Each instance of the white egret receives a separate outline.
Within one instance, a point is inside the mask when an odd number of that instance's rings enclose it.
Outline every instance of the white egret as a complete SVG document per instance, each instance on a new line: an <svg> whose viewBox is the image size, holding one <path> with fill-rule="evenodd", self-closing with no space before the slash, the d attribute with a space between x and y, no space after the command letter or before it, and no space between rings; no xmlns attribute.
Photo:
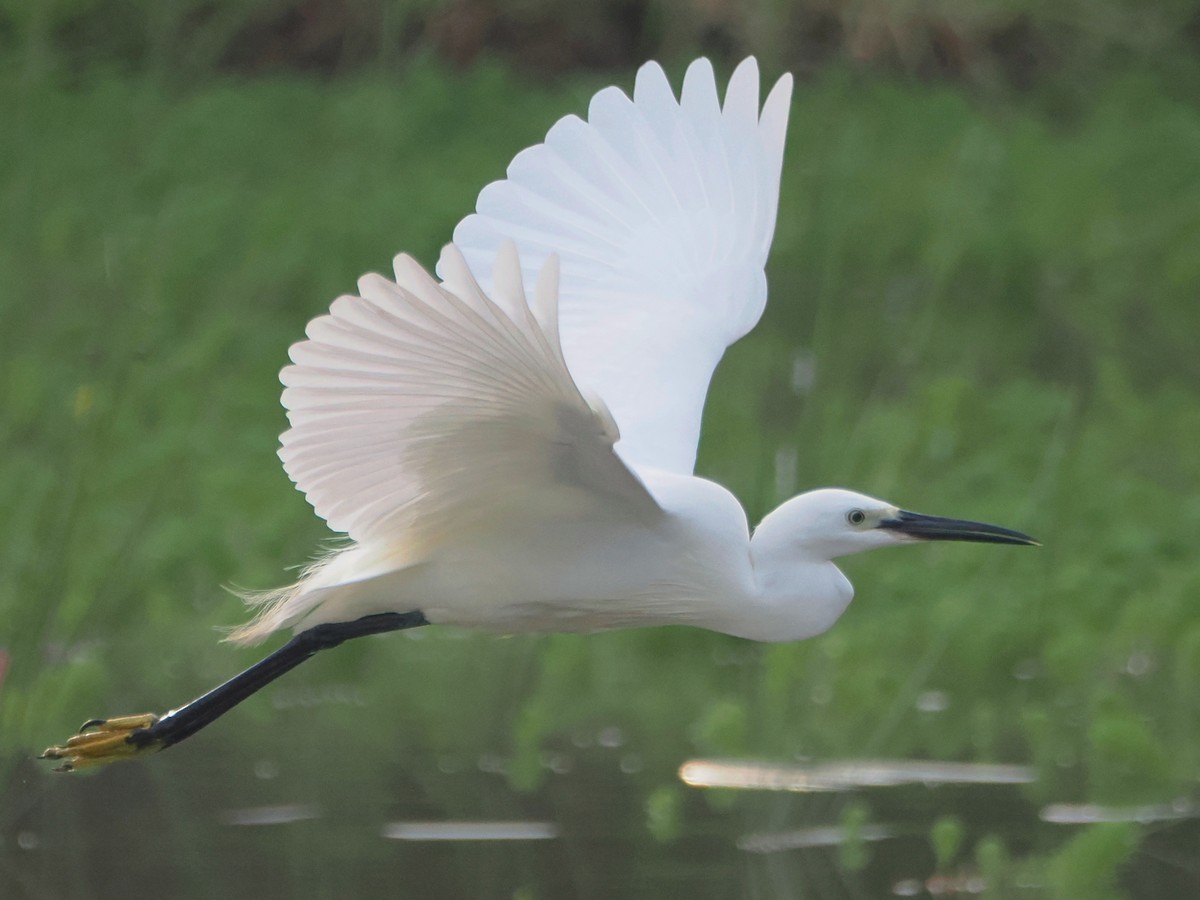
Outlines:
<svg viewBox="0 0 1200 900"><path fill-rule="evenodd" d="M69 770L176 744L315 652L361 635L438 623L504 632L570 631L681 623L759 641L793 641L822 633L834 623L852 600L852 586L831 560L862 550L925 539L1035 544L1019 532L986 524L918 515L841 488L818 490L789 499L751 533L742 507L727 489L693 474L702 408L712 373L726 348L756 325L766 301L765 265L774 229L791 86L790 75L779 78L760 109L757 64L749 58L734 71L721 105L711 65L701 58L689 66L678 101L657 63L639 69L632 99L612 86L594 95L585 120L569 115L513 160L504 179L485 188L438 262L439 283L405 254L395 260L395 281L370 274L310 325L281 375L290 424L279 451L286 471L321 516L351 543L314 564L290 587L250 598L258 614L230 637L251 644L285 628L296 632L291 642L214 691L161 717L148 715L91 721L65 745L45 751Z"/></svg>

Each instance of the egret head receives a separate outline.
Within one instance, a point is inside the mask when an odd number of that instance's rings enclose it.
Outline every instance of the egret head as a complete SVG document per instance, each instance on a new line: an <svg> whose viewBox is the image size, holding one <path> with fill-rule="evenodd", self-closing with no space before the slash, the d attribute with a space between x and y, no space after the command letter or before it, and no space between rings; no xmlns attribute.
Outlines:
<svg viewBox="0 0 1200 900"><path fill-rule="evenodd" d="M772 542L784 541L794 553L827 560L879 547L924 540L949 540L1031 545L1039 543L1034 539L1014 530L979 522L925 515L905 510L873 497L842 489L829 488L807 492L789 500L763 520L757 531L767 530Z"/></svg>

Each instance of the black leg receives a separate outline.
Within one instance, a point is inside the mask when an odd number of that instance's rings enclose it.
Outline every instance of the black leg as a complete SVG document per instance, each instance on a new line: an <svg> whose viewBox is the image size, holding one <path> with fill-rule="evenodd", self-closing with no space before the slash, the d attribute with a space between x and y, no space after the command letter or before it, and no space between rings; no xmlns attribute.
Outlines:
<svg viewBox="0 0 1200 900"><path fill-rule="evenodd" d="M188 704L164 715L150 727L133 732L128 739L138 747L157 746L164 749L192 735L256 692L322 650L332 648L352 638L410 628L428 624L420 610L409 613L387 613L369 616L348 622L318 625L295 636L286 644L259 662Z"/></svg>
<svg viewBox="0 0 1200 900"><path fill-rule="evenodd" d="M191 702L160 717L145 716L90 720L64 747L52 747L43 754L43 758L67 760L61 770L69 771L80 766L107 762L144 752L164 749L189 737L259 690L322 650L330 648L356 637L422 626L429 623L421 611L390 613L367 616L354 621L318 625L295 636L286 644L243 672Z"/></svg>

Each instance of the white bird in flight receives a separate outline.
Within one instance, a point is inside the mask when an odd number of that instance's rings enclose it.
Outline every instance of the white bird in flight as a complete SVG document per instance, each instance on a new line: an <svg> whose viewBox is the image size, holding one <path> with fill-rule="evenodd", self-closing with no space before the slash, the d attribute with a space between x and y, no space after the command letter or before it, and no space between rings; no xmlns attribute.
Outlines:
<svg viewBox="0 0 1200 900"><path fill-rule="evenodd" d="M68 770L165 748L189 736L314 653L357 636L430 624L460 625L500 632L574 632L680 623L758 641L793 641L822 633L846 610L854 590L832 559L860 551L930 538L1031 545L1033 538L994 525L913 514L881 500L842 489L815 490L787 500L751 531L741 505L728 490L693 473L704 400L713 371L727 347L754 327L768 296L764 268L774 231L792 80L784 74L759 108L758 66L751 57L735 68L721 105L711 64L702 58L689 65L678 101L657 63L639 69L632 98L613 86L594 95L586 118L561 118L542 143L517 154L504 179L487 186L440 256L436 281L410 255L396 257L393 280L370 274L311 323L281 374L289 423L279 454L290 477L332 529L351 542L312 565L295 585L249 598L258 614L230 636L236 643L253 644L284 628L296 632L290 643L213 691L170 713L89 721L68 743L45 752Z"/></svg>

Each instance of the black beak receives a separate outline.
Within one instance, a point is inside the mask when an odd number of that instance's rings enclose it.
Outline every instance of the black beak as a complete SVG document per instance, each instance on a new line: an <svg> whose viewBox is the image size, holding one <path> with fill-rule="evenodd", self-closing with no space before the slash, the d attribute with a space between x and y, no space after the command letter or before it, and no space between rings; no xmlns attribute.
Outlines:
<svg viewBox="0 0 1200 900"><path fill-rule="evenodd" d="M932 516L901 510L896 517L882 520L877 527L907 535L915 539L932 540L947 540L1024 545L1040 545L1039 541L1021 532L985 523Z"/></svg>

